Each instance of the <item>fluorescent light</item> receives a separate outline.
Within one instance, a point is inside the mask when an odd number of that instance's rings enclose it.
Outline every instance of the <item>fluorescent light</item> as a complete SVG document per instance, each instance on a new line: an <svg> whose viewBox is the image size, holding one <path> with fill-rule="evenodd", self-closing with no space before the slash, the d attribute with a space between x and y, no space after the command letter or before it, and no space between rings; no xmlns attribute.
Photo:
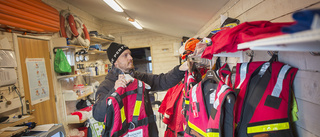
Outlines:
<svg viewBox="0 0 320 137"><path fill-rule="evenodd" d="M139 25L141 24L137 24L139 23L134 20L135 19L128 18L128 21L134 26L138 29L144 29Z"/></svg>
<svg viewBox="0 0 320 137"><path fill-rule="evenodd" d="M124 10L113 0L104 0L104 2L108 4L111 8L118 12L123 12Z"/></svg>

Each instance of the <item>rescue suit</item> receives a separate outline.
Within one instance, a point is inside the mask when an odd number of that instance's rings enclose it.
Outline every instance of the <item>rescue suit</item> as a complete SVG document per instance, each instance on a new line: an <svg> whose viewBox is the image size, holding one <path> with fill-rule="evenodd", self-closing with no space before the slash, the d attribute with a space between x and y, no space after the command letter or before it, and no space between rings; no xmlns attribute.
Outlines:
<svg viewBox="0 0 320 137"><path fill-rule="evenodd" d="M185 118L181 112L182 111L183 93L184 84L182 83L180 83L175 86L171 88L167 91L166 95L164 98L158 111L164 115L163 122L168 125L164 135L166 137L174 137L181 136L184 134L184 130L186 125L186 121Z"/></svg>
<svg viewBox="0 0 320 137"><path fill-rule="evenodd" d="M282 63L270 61L271 62L256 62L237 64L237 71L235 83L235 87L239 88L240 90L236 100L235 119L236 124L237 124L235 136L240 137L251 137L256 135L260 136L281 137L289 137L293 136L290 121L291 103L292 99L291 90L294 78L298 69Z"/></svg>
<svg viewBox="0 0 320 137"><path fill-rule="evenodd" d="M225 98L230 94L234 94L229 86L225 85L223 81L220 81L216 88L212 89L213 91L208 93L210 93L209 98L209 100L208 100L204 98L209 97L203 92L204 88L204 84L203 86L204 81L202 81L193 87L192 91L190 91L190 113L188 121L185 135L186 137L195 136L213 137L217 136L218 137L220 133L220 128L225 126L223 120L223 115L224 115L222 106L224 106ZM231 131L231 137L233 133L233 124L232 124L230 128L227 128ZM208 107L212 107L209 110ZM231 110L231 114L233 114L232 112ZM233 117L233 115L229 117ZM231 123L233 122L231 119Z"/></svg>
<svg viewBox="0 0 320 137"><path fill-rule="evenodd" d="M109 135L102 134L105 136L115 137L130 136L139 136L148 137L149 135L148 127L150 123L155 123L155 115L147 115L146 110L146 103L144 94L145 90L145 86L144 82L134 79L135 80L125 88L119 87L115 92L111 94L111 96L107 98L107 107L112 107L114 111L114 115L106 115L105 119L105 123L111 121L112 123L112 128Z"/></svg>

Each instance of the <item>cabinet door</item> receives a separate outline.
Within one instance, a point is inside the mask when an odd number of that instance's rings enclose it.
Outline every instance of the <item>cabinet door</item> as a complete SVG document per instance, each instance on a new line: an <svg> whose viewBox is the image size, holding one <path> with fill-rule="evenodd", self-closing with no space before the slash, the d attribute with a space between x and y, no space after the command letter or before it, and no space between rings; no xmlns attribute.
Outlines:
<svg viewBox="0 0 320 137"><path fill-rule="evenodd" d="M53 123L57 123L58 122L57 118L57 114L55 100L52 77L50 58L49 47L48 42L50 41L43 40L26 38L18 37L18 42L20 59L23 81L24 90L25 96L25 100L29 102L29 107L31 111L32 115L36 118L32 121L37 123L37 125ZM45 67L46 69L49 88L49 100L44 101L40 103L33 105L30 104L31 98L29 88L28 74L27 69L26 62L26 58L44 58L45 62Z"/></svg>

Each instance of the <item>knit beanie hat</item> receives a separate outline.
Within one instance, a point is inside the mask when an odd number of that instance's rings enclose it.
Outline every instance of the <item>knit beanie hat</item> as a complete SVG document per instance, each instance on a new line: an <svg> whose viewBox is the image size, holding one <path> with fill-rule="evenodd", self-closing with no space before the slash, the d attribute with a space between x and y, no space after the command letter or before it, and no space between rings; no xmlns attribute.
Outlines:
<svg viewBox="0 0 320 137"><path fill-rule="evenodd" d="M122 44L117 44L119 43L112 42L107 50L107 54L110 62L111 62L112 65L114 65L114 61L115 63L117 59L122 53L124 51L127 49L129 49L128 47Z"/></svg>

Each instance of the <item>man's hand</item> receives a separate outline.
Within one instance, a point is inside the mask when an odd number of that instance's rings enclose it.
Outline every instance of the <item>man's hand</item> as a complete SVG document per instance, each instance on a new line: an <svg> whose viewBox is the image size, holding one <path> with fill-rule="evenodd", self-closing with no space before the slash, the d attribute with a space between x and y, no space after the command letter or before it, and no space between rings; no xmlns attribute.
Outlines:
<svg viewBox="0 0 320 137"><path fill-rule="evenodd" d="M181 66L180 64L179 70L182 71L187 71L189 67L188 66L188 61L184 62Z"/></svg>
<svg viewBox="0 0 320 137"><path fill-rule="evenodd" d="M126 85L131 81L126 81L125 76L122 74L121 73L118 77L118 79L115 83L114 89L117 90L117 88L122 87L126 87Z"/></svg>

